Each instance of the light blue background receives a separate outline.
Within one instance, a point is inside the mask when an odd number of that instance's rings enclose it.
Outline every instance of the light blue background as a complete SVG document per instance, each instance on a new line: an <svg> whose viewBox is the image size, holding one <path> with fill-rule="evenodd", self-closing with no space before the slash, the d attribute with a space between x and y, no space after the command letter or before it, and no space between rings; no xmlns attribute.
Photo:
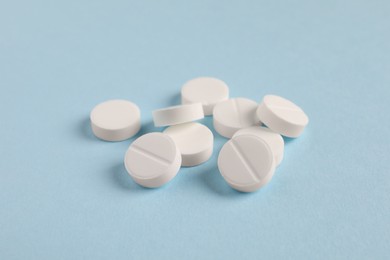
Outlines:
<svg viewBox="0 0 390 260"><path fill-rule="evenodd" d="M390 169L389 165L390 95L390 1L382 1L78 1L1 1L0 8L0 259L317 259L390 259ZM123 166L124 153L133 139L124 142L112 143L96 140L89 127L89 112L99 102L114 98L128 99L138 104L142 110L143 133L162 130L154 128L151 122L152 109L178 104L180 100L179 91L185 81L201 75L215 76L228 82L232 97L242 96L260 101L265 94L274 93L293 100L307 112L312 121L299 139L286 141L285 158L269 185L256 193L242 194L234 191L224 182L216 167L217 153L227 140L215 134L215 152L211 160L198 167L182 169L173 181L161 189L150 190L139 187L128 176ZM201 121L211 127L211 117Z"/></svg>

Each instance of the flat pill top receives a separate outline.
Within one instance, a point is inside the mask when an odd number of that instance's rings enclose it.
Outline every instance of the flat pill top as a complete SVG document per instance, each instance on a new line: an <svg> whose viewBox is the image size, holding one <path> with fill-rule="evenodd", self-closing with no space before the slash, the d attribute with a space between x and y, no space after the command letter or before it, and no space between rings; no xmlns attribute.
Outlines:
<svg viewBox="0 0 390 260"><path fill-rule="evenodd" d="M229 95L229 89L226 83L216 78L208 77L199 77L186 82L183 86L181 91L182 97L191 102L200 102L206 105L210 103L215 103L221 100L227 99Z"/></svg>
<svg viewBox="0 0 390 260"><path fill-rule="evenodd" d="M249 186L254 184L263 182L267 178L269 174L273 174L275 168L275 164L272 151L266 142L257 137L249 135L241 135L230 140L222 147L218 161L218 166L222 174L227 181L241 187Z"/></svg>
<svg viewBox="0 0 390 260"><path fill-rule="evenodd" d="M191 122L191 123L182 124L169 127L163 132L168 135L173 137L175 142L178 146L180 150L182 155L189 154L193 154L194 152L198 152L207 149L211 146L212 148L213 142L213 135L210 129L203 125L199 123L195 123Z"/></svg>
<svg viewBox="0 0 390 260"><path fill-rule="evenodd" d="M263 99L263 104L273 113L280 118L292 124L301 125L307 125L309 120L307 116L303 110L298 106L289 100L286 99L279 96L273 95L266 95Z"/></svg>
<svg viewBox="0 0 390 260"><path fill-rule="evenodd" d="M235 127L240 128L252 126L255 124L256 112L258 105L255 101L249 99L243 98L234 98L222 102L217 104L214 109L213 113L215 118L220 121L225 125L231 127Z"/></svg>
<svg viewBox="0 0 390 260"><path fill-rule="evenodd" d="M140 111L137 105L129 101L123 100L109 100L99 104L91 111L90 118L95 125L104 129L108 129L113 130L125 128L135 123L139 120L140 116Z"/></svg>
<svg viewBox="0 0 390 260"><path fill-rule="evenodd" d="M143 179L147 179L154 178L162 174L171 166L179 152L175 143L168 135L161 133L150 133L142 136L133 142L126 153L125 160L125 165L128 171L130 172L138 178Z"/></svg>

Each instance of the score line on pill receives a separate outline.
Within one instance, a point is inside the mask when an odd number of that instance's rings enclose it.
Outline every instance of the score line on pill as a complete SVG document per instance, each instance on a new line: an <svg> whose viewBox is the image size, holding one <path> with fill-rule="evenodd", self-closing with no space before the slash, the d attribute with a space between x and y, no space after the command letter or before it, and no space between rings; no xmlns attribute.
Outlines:
<svg viewBox="0 0 390 260"><path fill-rule="evenodd" d="M124 161L125 167L130 176L132 177L135 182L144 187L153 188L159 187L168 182L176 176L180 168L181 162L181 157L179 149L171 137L165 134L155 132L153 133L145 134L134 141L127 150Z"/></svg>
<svg viewBox="0 0 390 260"><path fill-rule="evenodd" d="M277 166L280 165L281 161L283 160L284 152L284 141L281 135L275 132L268 128L260 126L252 126L254 127L245 128L238 131L234 134L233 138L237 136L244 135L253 135L258 137L264 140L270 147L274 154Z"/></svg>
<svg viewBox="0 0 390 260"><path fill-rule="evenodd" d="M231 138L234 134L234 133L243 128L246 128L255 125L260 125L260 122L256 116L256 111L258 104L254 101L249 99L243 98L234 98L219 103L214 107L213 118L213 122L215 130L221 135L227 138Z"/></svg>
<svg viewBox="0 0 390 260"><path fill-rule="evenodd" d="M271 179L275 170L275 159L271 149L265 141L255 136L249 135L241 135L233 138L226 143L222 148L218 157L218 167L222 176L231 187L242 192L252 192L257 190L268 183Z"/></svg>
<svg viewBox="0 0 390 260"><path fill-rule="evenodd" d="M291 101L281 97L274 95L266 95L263 99L256 112L259 119L268 127L274 131L288 137L295 138L302 134L303 131L309 121L308 117L302 109Z"/></svg>

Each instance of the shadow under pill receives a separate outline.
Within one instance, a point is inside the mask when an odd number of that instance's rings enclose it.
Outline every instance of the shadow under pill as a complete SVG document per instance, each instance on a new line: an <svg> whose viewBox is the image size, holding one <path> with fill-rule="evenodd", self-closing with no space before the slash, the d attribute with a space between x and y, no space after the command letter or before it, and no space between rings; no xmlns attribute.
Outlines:
<svg viewBox="0 0 390 260"><path fill-rule="evenodd" d="M94 135L91 128L91 125L89 117L79 120L81 121L78 123L77 130L78 134L84 139L94 140L98 140Z"/></svg>
<svg viewBox="0 0 390 260"><path fill-rule="evenodd" d="M154 124L152 120L142 123L140 131L131 139L135 139L145 134L153 132L160 132L160 130L154 126Z"/></svg>
<svg viewBox="0 0 390 260"><path fill-rule="evenodd" d="M212 131L214 138L216 142L222 142L224 143L228 141L229 139L220 135L221 134L217 133L214 127L213 122L213 117L211 116L207 116L202 119L198 122L206 126Z"/></svg>
<svg viewBox="0 0 390 260"><path fill-rule="evenodd" d="M284 136L282 136L285 144L288 144L294 142L296 138L292 138Z"/></svg>
<svg viewBox="0 0 390 260"><path fill-rule="evenodd" d="M133 181L127 172L123 162L121 162L112 166L109 171L110 176L114 184L118 187L122 189L127 191L138 192L149 192L155 190L153 189L145 188L139 185Z"/></svg>
<svg viewBox="0 0 390 260"><path fill-rule="evenodd" d="M169 105L172 106L180 105L182 104L181 99L181 93L178 93L174 95L170 98L169 103Z"/></svg>
<svg viewBox="0 0 390 260"><path fill-rule="evenodd" d="M199 175L200 178L205 185L216 194L226 197L240 197L240 195L245 194L237 191L233 189L228 185L220 174L217 166L215 164L215 166L208 168L204 169Z"/></svg>

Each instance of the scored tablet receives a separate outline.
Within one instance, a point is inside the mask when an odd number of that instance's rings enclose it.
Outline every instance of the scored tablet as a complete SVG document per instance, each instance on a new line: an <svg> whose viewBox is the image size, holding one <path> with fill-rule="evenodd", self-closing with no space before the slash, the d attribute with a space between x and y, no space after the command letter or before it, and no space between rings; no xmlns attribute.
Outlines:
<svg viewBox="0 0 390 260"><path fill-rule="evenodd" d="M181 161L180 151L172 138L165 134L155 132L153 133L145 134L134 141L127 150L124 161L125 167L129 174L135 182L142 186L150 188L160 187L174 178L180 169Z"/></svg>
<svg viewBox="0 0 390 260"><path fill-rule="evenodd" d="M214 107L213 118L213 122L215 130L221 135L227 138L231 138L234 134L234 133L243 128L246 128L255 125L260 125L260 122L256 116L256 110L258 105L255 101L245 98L234 98L219 103Z"/></svg>
<svg viewBox="0 0 390 260"><path fill-rule="evenodd" d="M263 99L256 112L259 119L267 126L274 131L280 134L288 137L295 138L302 134L303 131L309 121L308 117L302 109L291 101L281 97L273 95L266 95Z"/></svg>
<svg viewBox="0 0 390 260"><path fill-rule="evenodd" d="M275 159L272 151L268 144L264 140L252 135L241 135L233 138L226 143L222 148L218 157L218 167L222 176L231 187L242 192L252 192L257 190L268 183L271 179L275 170Z"/></svg>

